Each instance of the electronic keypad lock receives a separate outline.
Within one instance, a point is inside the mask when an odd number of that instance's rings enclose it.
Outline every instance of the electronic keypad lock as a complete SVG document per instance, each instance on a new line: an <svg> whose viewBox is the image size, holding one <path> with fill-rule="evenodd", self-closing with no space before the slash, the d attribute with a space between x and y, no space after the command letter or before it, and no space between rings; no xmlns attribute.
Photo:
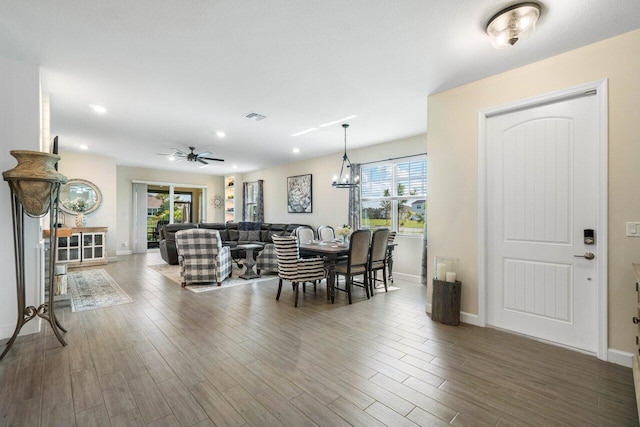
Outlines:
<svg viewBox="0 0 640 427"><path fill-rule="evenodd" d="M584 229L584 244L589 245L594 245L595 243L595 239L594 230L592 229Z"/></svg>

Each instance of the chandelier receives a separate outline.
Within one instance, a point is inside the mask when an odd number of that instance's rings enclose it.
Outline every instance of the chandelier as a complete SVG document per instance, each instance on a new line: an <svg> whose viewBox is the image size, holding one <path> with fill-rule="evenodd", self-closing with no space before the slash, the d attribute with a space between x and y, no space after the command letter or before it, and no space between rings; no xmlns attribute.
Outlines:
<svg viewBox="0 0 640 427"><path fill-rule="evenodd" d="M345 123L341 125L344 129L344 153L342 159L342 163L339 175L334 175L333 179L332 186L336 188L354 188L358 186L359 182L359 176L353 176L352 171L352 167L351 163L347 154L346 146L347 138L346 136L349 125Z"/></svg>

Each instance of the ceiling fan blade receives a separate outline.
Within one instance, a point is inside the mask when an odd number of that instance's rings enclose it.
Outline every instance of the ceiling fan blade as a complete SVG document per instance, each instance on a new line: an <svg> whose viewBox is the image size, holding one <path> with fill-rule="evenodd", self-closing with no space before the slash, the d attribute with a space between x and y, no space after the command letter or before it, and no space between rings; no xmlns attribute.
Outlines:
<svg viewBox="0 0 640 427"><path fill-rule="evenodd" d="M208 162L204 161L202 158L198 158L197 161L203 164L208 165Z"/></svg>
<svg viewBox="0 0 640 427"><path fill-rule="evenodd" d="M175 148L171 148L173 151L174 149L174 155L178 154L182 155L186 155L188 154L183 151L179 149Z"/></svg>
<svg viewBox="0 0 640 427"><path fill-rule="evenodd" d="M212 161L217 161L224 162L225 160L223 159L207 157L198 157L198 159L202 159Z"/></svg>
<svg viewBox="0 0 640 427"><path fill-rule="evenodd" d="M197 153L197 157L203 157L212 156L210 155L214 154L209 151L206 151L202 152L198 154Z"/></svg>

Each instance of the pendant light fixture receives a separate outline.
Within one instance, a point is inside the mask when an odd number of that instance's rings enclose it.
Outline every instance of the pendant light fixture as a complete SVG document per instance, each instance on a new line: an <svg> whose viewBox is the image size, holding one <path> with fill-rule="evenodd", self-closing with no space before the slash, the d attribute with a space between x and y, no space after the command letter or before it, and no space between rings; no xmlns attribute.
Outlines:
<svg viewBox="0 0 640 427"><path fill-rule="evenodd" d="M346 145L347 139L346 135L349 124L343 122L342 126L344 129L344 152L342 160L342 164L339 175L334 175L333 180L332 186L336 188L353 188L358 186L359 182L359 176L353 176L352 171L351 163L347 154Z"/></svg>
<svg viewBox="0 0 640 427"><path fill-rule="evenodd" d="M486 27L486 31L490 38L494 48L499 49L505 49L514 46L518 41L523 39L530 35L535 29L536 23L540 17L541 9L539 3L529 2L514 5L502 10L493 16L488 22Z"/></svg>

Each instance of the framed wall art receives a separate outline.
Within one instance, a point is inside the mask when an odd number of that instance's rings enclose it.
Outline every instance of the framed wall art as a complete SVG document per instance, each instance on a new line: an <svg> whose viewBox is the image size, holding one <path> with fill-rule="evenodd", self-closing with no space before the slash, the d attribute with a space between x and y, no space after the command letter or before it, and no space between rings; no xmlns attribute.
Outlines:
<svg viewBox="0 0 640 427"><path fill-rule="evenodd" d="M305 175L301 175L289 177L287 179L287 209L288 213L312 213L312 174L307 174Z"/></svg>

